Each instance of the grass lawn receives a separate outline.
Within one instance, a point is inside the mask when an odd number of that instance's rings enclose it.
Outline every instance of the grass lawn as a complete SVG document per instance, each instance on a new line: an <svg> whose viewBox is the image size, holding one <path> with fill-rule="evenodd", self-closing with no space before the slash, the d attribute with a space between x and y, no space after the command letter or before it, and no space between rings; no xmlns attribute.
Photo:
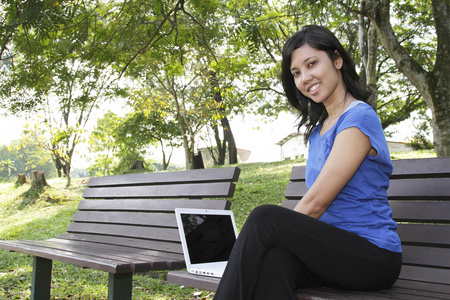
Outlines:
<svg viewBox="0 0 450 300"><path fill-rule="evenodd" d="M66 179L48 179L51 188L47 188L40 194L30 193L28 185L18 187L13 183L0 183L0 239L32 239L41 240L53 237L65 231L72 218L85 187L86 179L72 179L72 185L69 189L65 188ZM240 229L250 211L256 206L263 204L275 204L280 205L284 198L284 193L292 167L303 163L299 161L286 161L282 162L242 164L238 166L242 169L240 178L237 184L231 207L235 214L237 224ZM53 269L51 298L56 299L89 299L94 300L107 299L107 273L89 269L83 269L64 263L54 262ZM32 264L32 257L19 253L11 253L0 249L0 299L30 299L30 291ZM213 293L169 284L165 281L166 272L150 272L133 276L133 299L212 299ZM413 152L408 154L396 153L393 158L407 158L436 156L431 152Z"/></svg>

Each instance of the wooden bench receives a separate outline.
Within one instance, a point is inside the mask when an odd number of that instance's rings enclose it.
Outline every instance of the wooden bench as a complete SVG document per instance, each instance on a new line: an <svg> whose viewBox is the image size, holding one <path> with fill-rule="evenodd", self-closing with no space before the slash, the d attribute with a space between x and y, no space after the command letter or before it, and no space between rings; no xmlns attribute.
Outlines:
<svg viewBox="0 0 450 300"><path fill-rule="evenodd" d="M403 248L403 264L400 276L394 286L389 289L375 292L367 292L345 291L326 288L305 289L298 291L298 299L383 299L450 299L450 157L448 158L436 158L401 160L393 161L394 169L388 192L390 204L393 210L394 219L398 222L398 232L402 240ZM285 195L287 199L283 203L284 207L293 208L297 202L307 190L304 177L305 166L293 167L288 186ZM215 291L219 281L218 279L192 275L182 271L168 272L168 281L174 283Z"/></svg>
<svg viewBox="0 0 450 300"><path fill-rule="evenodd" d="M108 299L125 300L132 298L132 273L154 270L166 270L181 269L185 267L184 259L174 211L178 207L221 209L230 209L230 202L224 199L210 200L202 200L202 198L224 198L233 196L236 182L241 170L236 167L224 168L122 175L90 178L83 194L84 200L80 201L72 222L68 227L66 232L54 238L43 241L30 240L0 241L0 247L6 250L20 252L34 256L32 277L31 300L50 300L52 262L53 260L93 269L101 270L109 273L108 292Z"/></svg>

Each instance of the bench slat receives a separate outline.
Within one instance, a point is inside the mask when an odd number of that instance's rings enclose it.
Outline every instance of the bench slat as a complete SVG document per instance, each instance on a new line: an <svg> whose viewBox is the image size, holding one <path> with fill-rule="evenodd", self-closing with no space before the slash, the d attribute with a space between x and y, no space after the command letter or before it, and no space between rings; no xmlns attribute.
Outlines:
<svg viewBox="0 0 450 300"><path fill-rule="evenodd" d="M392 299L401 300L445 300L446 298L442 294L430 292L399 289L395 287L391 289L373 292L344 291L326 288L316 289L309 289L299 290L297 296L297 300L304 300L308 299L321 300L331 299L336 300L346 299L367 300Z"/></svg>
<svg viewBox="0 0 450 300"><path fill-rule="evenodd" d="M419 266L403 265L399 278L404 279L419 281L426 282L443 284L450 285L450 269L428 268L421 267Z"/></svg>
<svg viewBox="0 0 450 300"><path fill-rule="evenodd" d="M220 281L220 278L198 275L189 273L186 271L172 271L167 274L167 278L168 282L185 286L188 286L196 288L216 292L217 288Z"/></svg>
<svg viewBox="0 0 450 300"><path fill-rule="evenodd" d="M290 209L294 209L299 200L297 199L295 200L284 200L282 203L282 207L284 207Z"/></svg>
<svg viewBox="0 0 450 300"><path fill-rule="evenodd" d="M445 245L448 247L450 244L450 226L446 225L415 224L398 224L398 228L397 231L403 243L422 244L420 243L439 245Z"/></svg>
<svg viewBox="0 0 450 300"><path fill-rule="evenodd" d="M307 182L288 182L286 190L284 196L288 199L295 199L299 200L300 199L305 195L308 190L306 183Z"/></svg>
<svg viewBox="0 0 450 300"><path fill-rule="evenodd" d="M388 199L405 199L409 200L418 199L440 199L449 200L448 190L450 185L450 178L429 178L425 179L391 180L388 192ZM300 199L304 196L308 189L305 182L289 182L284 196L288 199Z"/></svg>
<svg viewBox="0 0 450 300"><path fill-rule="evenodd" d="M42 241L35 243L40 246L48 248L50 252L54 249L64 251L69 251L75 254L82 255L89 255L93 257L110 259L111 260L134 265L134 272L144 272L150 270L179 269L185 267L184 257L180 255L176 255L169 253L159 252L151 251L146 253L145 250L141 250L129 247L113 247L99 244L70 241L66 241L55 239Z"/></svg>
<svg viewBox="0 0 450 300"><path fill-rule="evenodd" d="M445 296L439 293L424 291L409 290L395 287L385 290L369 292L352 291L332 289L323 287L324 288L319 288L301 289L297 291L297 300L307 300L305 299L322 300L330 299L337 300L345 299L368 300L390 299L403 300L413 300L417 299L424 300L424 299L431 300L443 300L447 299Z"/></svg>
<svg viewBox="0 0 450 300"><path fill-rule="evenodd" d="M151 269L156 270L160 270L168 268L171 264L172 261L179 262L172 259L165 259L152 256L144 256L134 252L134 257L128 254L120 251L114 251L110 248L103 249L100 251L93 247L84 247L78 244L64 244L53 241L43 241L23 240L22 243L32 247L40 247L49 253L54 253L56 250L64 253L69 252L74 256L89 256L93 259L102 260L109 260L118 264L129 264L133 266L133 272L144 272Z"/></svg>
<svg viewBox="0 0 450 300"><path fill-rule="evenodd" d="M445 223L450 222L450 201L390 201L390 206L393 212L393 218L398 222L432 222Z"/></svg>
<svg viewBox="0 0 450 300"><path fill-rule="evenodd" d="M88 187L114 186L133 185L157 185L179 183L187 183L185 184L193 183L216 182L222 182L226 181L233 182L237 182L241 169L233 167L224 167L226 168L208 169L201 169L184 171L168 172L157 172L109 176L89 178Z"/></svg>
<svg viewBox="0 0 450 300"><path fill-rule="evenodd" d="M179 231L175 228L161 228L126 225L102 224L95 224L77 223L73 222L67 227L67 232L72 233L89 233L93 234L106 235L127 237L147 239L165 241L171 241L180 242Z"/></svg>
<svg viewBox="0 0 450 300"><path fill-rule="evenodd" d="M195 184L164 185L162 186L128 186L108 187L86 188L83 193L83 198L100 199L112 198L116 199L121 198L188 198L223 197L232 197L235 189L235 184L230 182Z"/></svg>
<svg viewBox="0 0 450 300"><path fill-rule="evenodd" d="M74 233L64 233L60 235L59 234L58 238L65 239L103 243L111 245L128 245L132 247L149 249L150 250L160 251L183 254L181 243L172 243L160 241L139 239L137 238L124 237L110 236L82 233L84 234Z"/></svg>
<svg viewBox="0 0 450 300"><path fill-rule="evenodd" d="M297 166L293 167L290 176L290 181L293 182L299 181L301 182L305 181L305 174L306 166L304 165L300 166Z"/></svg>
<svg viewBox="0 0 450 300"><path fill-rule="evenodd" d="M437 158L417 159L409 159L393 160L394 169L390 178L392 179L411 178L429 178L450 177L449 165L450 165L450 157L435 157ZM290 181L305 181L305 170L306 166L294 166L291 171Z"/></svg>
<svg viewBox="0 0 450 300"><path fill-rule="evenodd" d="M162 251L157 251L140 248L133 247L121 245L106 244L95 242L75 240L55 238L53 238L45 241L51 242L55 242L61 245L68 245L72 247L83 247L90 248L98 250L102 250L104 249L108 250L112 250L129 255L139 255L136 257L150 257L167 258L174 261L184 261L184 257L182 254Z"/></svg>
<svg viewBox="0 0 450 300"><path fill-rule="evenodd" d="M9 242L5 241L0 241L1 248L6 250L19 252L30 255L45 258L51 260L57 260L66 263L72 264L81 267L86 267L93 268L111 273L124 273L133 272L133 266L128 263L119 263L115 261L107 259L97 259L88 255L78 255L74 254L69 251L63 251L55 250L49 253L49 249L45 247L40 247L37 245L29 245L20 241L13 241Z"/></svg>
<svg viewBox="0 0 450 300"><path fill-rule="evenodd" d="M116 212L94 211L78 211L74 214L73 221L76 222L105 223L116 224L141 225L144 226L149 226L172 227L177 228L177 224L176 219L174 214L143 213L133 212Z"/></svg>
<svg viewBox="0 0 450 300"><path fill-rule="evenodd" d="M449 200L449 195L450 178L426 178L424 179L411 179L391 180L390 185L388 191L388 195L389 199L444 199Z"/></svg>
<svg viewBox="0 0 450 300"><path fill-rule="evenodd" d="M176 207L185 208L197 208L220 209L229 209L231 203L227 200L197 200L193 199L189 200L183 199L174 200L154 199L150 200L136 199L124 199L120 200L81 200L78 206L78 210L87 210L110 211L127 211L150 212L174 212Z"/></svg>
<svg viewBox="0 0 450 300"><path fill-rule="evenodd" d="M450 249L435 247L428 247L408 245L403 245L403 263L409 264L413 264L427 266L445 268L450 268Z"/></svg>
<svg viewBox="0 0 450 300"><path fill-rule="evenodd" d="M394 169L392 174L391 179L400 178L424 178L431 177L435 178L442 177L450 177L450 172L449 168L450 162L450 157L435 157L437 158L417 159L411 159L393 160Z"/></svg>
<svg viewBox="0 0 450 300"><path fill-rule="evenodd" d="M432 291L437 293L450 294L450 285L439 284L427 282L413 281L410 280L398 279L395 284L395 288L396 287L412 290L417 290ZM444 296L448 298L448 294Z"/></svg>

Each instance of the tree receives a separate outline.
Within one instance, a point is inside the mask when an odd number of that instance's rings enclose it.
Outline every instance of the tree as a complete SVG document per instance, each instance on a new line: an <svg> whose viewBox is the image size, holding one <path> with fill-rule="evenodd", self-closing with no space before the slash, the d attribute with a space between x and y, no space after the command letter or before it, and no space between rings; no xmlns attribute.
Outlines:
<svg viewBox="0 0 450 300"><path fill-rule="evenodd" d="M89 167L91 174L89 175L94 176L102 175L104 176L111 175L111 168L113 165L115 152L117 148L116 143L116 134L117 128L122 120L123 119L111 111L108 111L103 117L97 120L97 125L91 133L89 139L89 144L88 148L90 153L98 153L94 160L94 164Z"/></svg>
<svg viewBox="0 0 450 300"><path fill-rule="evenodd" d="M377 111L380 118L383 129L400 122L409 118L413 112L426 107L424 102L417 89L411 85L405 76L399 72L389 55L380 44L375 24L374 22L360 14L358 21L358 39L361 64L361 75L363 82L372 92L368 102ZM365 1L360 1L361 9L365 9ZM360 60L356 56L355 61Z"/></svg>
<svg viewBox="0 0 450 300"><path fill-rule="evenodd" d="M29 1L25 4L13 1L7 8L4 25L9 31L11 35L3 35L2 53L17 51L12 57L11 67L3 73L7 79L1 85L1 92L5 97L2 104L12 112L43 110L46 115L44 122L47 129L47 141L43 144L52 155L59 174L64 173L67 179L67 186L71 185L70 170L75 147L82 140L81 135L92 112L100 101L108 96L120 94L122 90L114 85L118 77L113 75L112 71L98 52L97 40L104 35L107 30L96 18L96 11L106 8L93 2L66 1L61 3L53 1Z"/></svg>
<svg viewBox="0 0 450 300"><path fill-rule="evenodd" d="M15 163L9 159L6 160L0 161L0 167L2 170L7 172L9 178L10 177L11 177L13 169L14 171L16 170L14 166Z"/></svg>
<svg viewBox="0 0 450 300"><path fill-rule="evenodd" d="M223 137L224 135L223 143L220 139L219 131L219 127L217 122L213 122L212 126L214 131L214 135L218 151L218 158L214 158L214 152L210 151L213 158L217 165L224 165L225 161L225 156L227 147L229 150L229 164L237 164L237 149L235 140L231 130L229 121L225 113L225 109L224 104L222 93L221 93L219 81L215 72L211 70L209 73L211 86L213 95L217 105L218 109L221 113L222 117L220 119L223 131Z"/></svg>
<svg viewBox="0 0 450 300"><path fill-rule="evenodd" d="M186 165L186 169L192 169L193 165L193 155L196 145L196 137L214 116L217 112L216 107L216 102L209 95L210 90L203 72L204 66L192 62L187 65L182 65L172 59L170 63L165 63L161 69L148 69L148 89L151 93L148 98L141 98L142 102L141 107L144 113L148 115L153 113L157 120L163 118L177 126L177 131L182 142L185 153Z"/></svg>
<svg viewBox="0 0 450 300"><path fill-rule="evenodd" d="M156 43L152 43L152 47L138 48L142 50L139 56L133 56L133 61L127 64L127 75L137 78L145 76L147 88L159 89L159 93L168 94L169 106L173 108L172 113L173 120L180 130L185 151L186 167L191 168L196 145L196 137L200 134L203 127L208 123L218 125L212 120L221 114L221 123L226 125L227 121L225 117L228 111L223 110L219 113L215 106L223 105L223 100L215 102L214 97L221 96L219 89L214 90L208 83L208 71L212 62L217 61L218 49L224 46L225 35L223 29L224 20L219 18L222 14L217 10L219 2L210 1L202 2L195 2L179 2L174 6L170 3L161 11L161 15L165 16L164 20L155 21L160 26L158 34L162 38ZM229 123L224 130L228 142L224 144L234 149L229 153L236 153L236 146L233 142L231 127ZM139 41L142 30L137 30L129 44L133 45L135 38ZM144 10L153 11L157 8L149 4ZM136 24L141 27L150 27L153 25ZM131 46L127 51L137 52Z"/></svg>
<svg viewBox="0 0 450 300"><path fill-rule="evenodd" d="M13 162L13 169L10 168L11 176L14 176L18 174L22 174L29 175L32 170L36 170L44 172L50 177L55 176L56 173L50 154L36 144L36 139L32 138L26 134L27 130L26 126L20 140L12 141L9 146L0 146L0 161L9 161ZM2 172L1 175L6 177L9 174L6 172Z"/></svg>
<svg viewBox="0 0 450 300"><path fill-rule="evenodd" d="M91 134L89 142L89 151L93 153L98 153L93 164L89 168L91 175L109 175L113 173L120 173L129 168L138 161L144 161L148 148L159 143L163 156L162 166L165 171L169 166L173 148L180 145L179 141L180 135L178 128L172 121L162 118L154 111L150 111L145 108L148 104L141 98L147 97L141 92L136 92L129 101L129 105L135 110L122 117L120 117L111 111L105 114L102 118L98 120L97 125ZM166 147L172 148L168 152Z"/></svg>
<svg viewBox="0 0 450 300"><path fill-rule="evenodd" d="M126 118L121 117L110 111L97 121L97 125L90 136L89 143L89 151L92 153L97 153L93 164L88 169L91 176L118 174L123 173L131 167L135 161L143 161L146 152L143 145L147 145L153 142L150 140L140 141L144 144L137 143L133 135L122 128Z"/></svg>
<svg viewBox="0 0 450 300"><path fill-rule="evenodd" d="M29 110L46 101L51 94L56 95L58 90L53 84L57 78L62 82L68 82L59 70L83 62L85 70L104 70L132 78L148 87L165 90L177 106L182 98L193 107L199 107L196 98L179 93L184 90L192 96L196 88L206 98L216 100L216 107L209 109L208 125L214 127L217 147L222 155L227 144L231 155L234 150L232 132L226 122L235 114L254 113L270 119L287 108L278 79L279 58L284 40L304 24L322 24L333 30L346 45L361 70L361 75L375 92L371 103L378 111L384 127L409 117L411 112L421 108L424 100L434 111L435 144L449 143L445 120L448 100L438 100L448 94L447 66L448 48L448 27L448 2L444 0L422 1L416 0L392 1L393 11L389 11L391 2L387 0L333 1L237 1L209 0L203 1L167 0L145 1L26 1L13 0L2 2L0 41L0 58L3 77L0 81L0 91L4 96L1 101L13 111ZM183 128L188 121L199 120L195 113L183 114L181 109L175 119L182 132L186 149L192 149L190 126ZM409 20L390 29L404 53L386 39L390 30L382 30L389 21L389 16L398 20ZM410 61L416 61L421 70L407 60L396 61L405 75L398 75L397 69L388 57L394 57L396 52L410 54ZM176 90L173 83L180 83L183 76L190 80L197 76L192 85ZM85 94L86 98L75 96L72 103L90 102L95 96ZM85 82L93 87L94 82L78 76L79 87ZM211 71L215 73L214 80L206 75ZM426 13L433 7L433 19ZM380 39L385 47L375 47ZM74 79L76 72L65 72ZM108 87L118 79L111 77ZM412 84L404 87L406 77ZM220 126L225 140L220 140Z"/></svg>
<svg viewBox="0 0 450 300"><path fill-rule="evenodd" d="M392 27L391 0L374 0L366 2L365 9L360 12L367 16L375 23L381 42L395 62L397 67L411 82L418 90L432 113L434 143L437 156L450 156L450 118L448 118L450 107L449 95L450 91L450 37L450 13L450 3L445 0L437 0L422 2L416 1L413 6L410 1L395 3L400 17L409 17L410 22L419 28L424 28L431 34L431 30L435 30L437 41L437 47L433 57L429 57L425 51L420 51L420 47L416 48L413 39L419 40L419 45L426 47L425 42L414 31L405 30L410 39L401 41L403 25ZM433 16L433 20L426 17L431 9Z"/></svg>
<svg viewBox="0 0 450 300"><path fill-rule="evenodd" d="M119 129L119 141L124 137L128 137L133 141L132 144L143 148L154 145L156 141L159 145L162 155L162 169L167 170L175 147L181 146L181 133L179 128L173 120L167 119L161 116L161 114L153 110L142 110L142 105L141 108L136 108L134 112L128 114Z"/></svg>
<svg viewBox="0 0 450 300"><path fill-rule="evenodd" d="M265 90L271 92L272 96L266 94L264 99L277 99L274 94L283 95L276 87L278 82L270 83L276 76L276 70L280 68L276 63L281 51L284 41L294 32L298 30L305 24L319 24L330 28L344 45L361 71L360 76L364 84L374 92L368 102L377 110L384 128L409 118L412 112L423 107L424 103L418 92L397 69L386 52L379 44L375 23L361 15L354 12L360 12L360 6L365 7L365 1L357 2L345 2L338 0L330 4L330 1L306 1L272 4L267 3L261 4L255 2L251 5L245 2L238 7L233 3L236 8L236 21L239 25L237 41L244 40L250 51L249 58L252 53L257 53L256 61L261 62L261 57L266 60L260 70L268 70L264 72L256 72L253 77L255 82L253 86L253 91ZM272 110L275 114L285 106L284 101L267 102L259 109L258 113L269 115ZM347 3L356 3L357 7L352 7Z"/></svg>

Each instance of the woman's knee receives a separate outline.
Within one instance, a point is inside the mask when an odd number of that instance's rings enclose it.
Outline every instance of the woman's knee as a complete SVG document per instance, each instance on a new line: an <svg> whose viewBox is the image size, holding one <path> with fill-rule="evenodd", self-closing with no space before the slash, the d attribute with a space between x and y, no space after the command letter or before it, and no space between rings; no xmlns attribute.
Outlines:
<svg viewBox="0 0 450 300"><path fill-rule="evenodd" d="M256 219L260 220L269 219L277 213L281 207L276 205L268 204L264 204L266 205L260 205L253 209L248 218Z"/></svg>

